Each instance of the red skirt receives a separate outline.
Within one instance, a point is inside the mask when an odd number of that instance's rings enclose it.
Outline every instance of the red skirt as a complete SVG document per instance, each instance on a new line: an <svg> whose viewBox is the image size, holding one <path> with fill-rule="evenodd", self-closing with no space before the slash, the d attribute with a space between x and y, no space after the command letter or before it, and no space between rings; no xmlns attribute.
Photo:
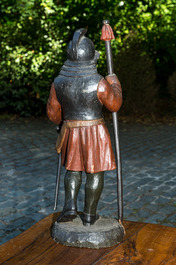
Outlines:
<svg viewBox="0 0 176 265"><path fill-rule="evenodd" d="M67 128L67 129L62 147L62 164L67 170L76 171L84 171L87 173L95 173L103 171L113 170L116 169L116 166L114 154L112 148L110 136L107 128L103 123L98 125L88 126L84 127L72 128Z"/></svg>

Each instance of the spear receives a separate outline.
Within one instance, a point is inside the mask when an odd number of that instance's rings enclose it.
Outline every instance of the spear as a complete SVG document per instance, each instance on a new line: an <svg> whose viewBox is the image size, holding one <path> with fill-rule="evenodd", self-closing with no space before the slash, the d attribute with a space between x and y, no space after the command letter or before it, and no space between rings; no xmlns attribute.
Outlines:
<svg viewBox="0 0 176 265"><path fill-rule="evenodd" d="M59 187L60 181L61 167L61 153L59 153L58 156L57 172L56 175L56 184L55 193L54 208L54 212L57 208L58 197Z"/></svg>
<svg viewBox="0 0 176 265"><path fill-rule="evenodd" d="M118 114L117 112L113 112L112 115L113 119L113 123L115 140L116 159L117 161L117 187L118 203L117 201L118 207L118 219L120 223L122 222L123 218L123 200L122 181L122 171L120 153L119 137L118 120ZM105 41L106 55L107 65L108 75L112 75L114 74L113 65L112 53L111 46L111 40L115 38L114 37L113 31L110 25L108 24L110 23L109 20L103 20L103 23L101 39Z"/></svg>
<svg viewBox="0 0 176 265"><path fill-rule="evenodd" d="M56 177L56 182L55 193L54 208L54 212L57 208L58 197L59 189L60 180L61 170L61 153L59 153L58 156L57 170ZM59 134L61 129L61 128L62 127L58 125L56 128L56 130Z"/></svg>

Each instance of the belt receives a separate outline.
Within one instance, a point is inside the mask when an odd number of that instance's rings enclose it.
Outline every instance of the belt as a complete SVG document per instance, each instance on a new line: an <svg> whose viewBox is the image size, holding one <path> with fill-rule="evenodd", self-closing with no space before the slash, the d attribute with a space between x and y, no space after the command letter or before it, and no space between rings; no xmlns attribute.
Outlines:
<svg viewBox="0 0 176 265"><path fill-rule="evenodd" d="M69 128L73 128L88 127L97 125L104 124L104 120L102 117L101 119L91 120L65 120L63 123L60 134L59 135L56 144L56 149L59 154L61 151L66 134L67 129Z"/></svg>

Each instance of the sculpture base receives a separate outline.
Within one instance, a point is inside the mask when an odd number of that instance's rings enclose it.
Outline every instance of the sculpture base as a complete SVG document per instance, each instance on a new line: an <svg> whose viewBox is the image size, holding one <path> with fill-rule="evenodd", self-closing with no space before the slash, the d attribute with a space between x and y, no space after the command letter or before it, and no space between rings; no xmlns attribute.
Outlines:
<svg viewBox="0 0 176 265"><path fill-rule="evenodd" d="M98 249L101 248L110 247L116 245L121 242L123 238L125 233L124 228L117 220L109 217L105 217L101 216L99 218L94 225L87 227L83 225L80 215L71 222L59 223L55 222L52 228L52 237L56 242L66 246L77 247L94 248Z"/></svg>

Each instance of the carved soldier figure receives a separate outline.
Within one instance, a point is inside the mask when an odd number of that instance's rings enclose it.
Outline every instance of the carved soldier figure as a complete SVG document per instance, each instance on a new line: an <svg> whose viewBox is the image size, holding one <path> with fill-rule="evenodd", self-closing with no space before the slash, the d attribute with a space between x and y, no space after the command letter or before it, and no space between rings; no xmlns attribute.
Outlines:
<svg viewBox="0 0 176 265"><path fill-rule="evenodd" d="M56 144L57 152L61 152L62 160L62 164L67 170L64 181L65 187L65 204L57 222L65 222L73 220L77 215L77 197L82 181L82 171L86 172L87 177L85 188L85 204L83 212L83 225L88 226L93 225L98 218L96 211L98 202L103 189L104 177L104 172L110 170L114 170L116 167L115 159L111 144L110 136L104 121L102 114L102 108L103 104L110 112L115 112L120 109L122 102L122 92L120 82L115 74L110 75L105 78L98 73L96 65L100 54L95 50L93 42L89 38L85 37L86 29L81 28L75 31L74 35L67 48L67 59L62 67L58 77L56 77L52 85L47 105L47 113L50 120L56 124L63 124Z"/></svg>

